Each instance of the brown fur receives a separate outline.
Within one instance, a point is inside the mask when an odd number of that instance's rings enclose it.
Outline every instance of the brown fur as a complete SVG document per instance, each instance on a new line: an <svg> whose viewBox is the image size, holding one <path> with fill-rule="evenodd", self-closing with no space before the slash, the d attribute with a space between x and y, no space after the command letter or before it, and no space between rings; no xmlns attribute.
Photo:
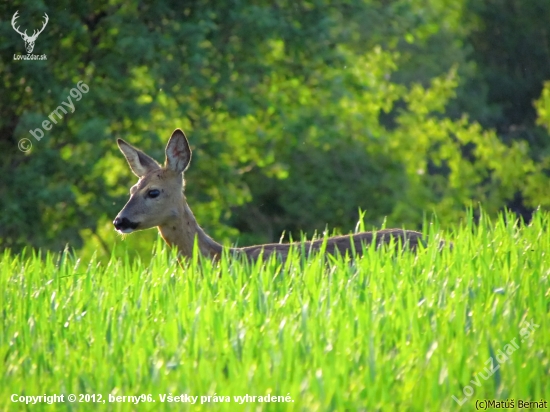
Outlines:
<svg viewBox="0 0 550 412"><path fill-rule="evenodd" d="M187 168L191 159L191 151L184 133L177 128L172 135L166 149L166 158L165 165L161 166L147 155L120 139L118 143L132 170L140 179L136 185L131 188L131 198L113 222L119 231L126 233L136 230L148 229L156 226L164 240L172 247L177 247L181 255L191 257L196 239L201 255L217 260L222 253L223 247L207 235L197 222L187 202L182 189L184 186L183 173ZM364 246L370 245L374 240L378 245L389 244L393 238L396 245L400 244L413 250L423 241L421 232L399 229L387 229L376 232L368 232L332 237L327 240L326 253L344 255L353 251L361 255ZM264 259L275 253L285 260L292 245L299 251L303 247L307 253L317 251L322 247L324 239L294 244L266 244L240 248L230 248L229 251L238 255L243 254L252 259L256 259L263 253ZM152 197L157 190L158 196Z"/></svg>

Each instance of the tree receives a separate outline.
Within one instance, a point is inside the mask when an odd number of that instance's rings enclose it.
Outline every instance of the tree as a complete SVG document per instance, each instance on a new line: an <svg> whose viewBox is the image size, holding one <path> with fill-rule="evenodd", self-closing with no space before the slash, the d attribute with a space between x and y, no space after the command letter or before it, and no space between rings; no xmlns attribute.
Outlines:
<svg viewBox="0 0 550 412"><path fill-rule="evenodd" d="M422 2L348 2L334 5L330 2L293 2L219 3L202 0L177 5L165 0L151 5L140 2L59 2L53 5L13 3L0 5L3 15L10 16L19 9L21 27L33 28L46 12L51 17L34 50L47 55L46 61L0 60L1 89L0 148L2 181L0 185L0 247L19 249L27 245L58 249L67 243L80 248L85 238L89 249L99 245L108 251L116 238L109 223L124 204L133 179L116 147L115 139L121 136L161 160L166 139L176 126L187 131L194 153L186 191L197 218L214 237L234 240L240 231L249 233L240 241L277 240L286 228L297 238L300 230L322 230L327 224L347 232L355 221L358 206L367 210L368 223L379 226L386 215L393 225L419 226L425 211L435 210L447 221L457 220L468 201L485 202L492 213L519 192L534 206L540 184L546 184L542 166L529 158L529 146L518 142L506 147L494 133L465 118L452 102L461 76L468 76L466 54L459 46L469 30L459 26L464 8L452 2L433 0L427 9ZM38 142L31 134L65 101L80 80L89 86L89 92L71 100L75 109L64 114ZM0 26L1 49L8 56L25 52L20 37L5 20ZM32 151L23 154L16 146L23 137L33 142ZM151 237L131 238L132 244L150 250ZM444 54L438 53L449 39L451 46ZM511 164L510 170L498 165Z"/></svg>

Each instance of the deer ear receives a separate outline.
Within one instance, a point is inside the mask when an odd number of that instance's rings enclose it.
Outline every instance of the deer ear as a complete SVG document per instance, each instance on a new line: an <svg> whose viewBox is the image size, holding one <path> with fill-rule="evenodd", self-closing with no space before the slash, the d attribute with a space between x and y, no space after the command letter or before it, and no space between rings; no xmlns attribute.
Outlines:
<svg viewBox="0 0 550 412"><path fill-rule="evenodd" d="M166 156L165 167L178 173L184 172L188 167L191 160L191 152L188 141L183 131L177 128L172 134L166 148Z"/></svg>
<svg viewBox="0 0 550 412"><path fill-rule="evenodd" d="M118 138L117 142L119 147L121 151L124 155L127 160L130 167L133 173L140 178L150 172L154 170L160 169L160 165L152 158L123 140Z"/></svg>

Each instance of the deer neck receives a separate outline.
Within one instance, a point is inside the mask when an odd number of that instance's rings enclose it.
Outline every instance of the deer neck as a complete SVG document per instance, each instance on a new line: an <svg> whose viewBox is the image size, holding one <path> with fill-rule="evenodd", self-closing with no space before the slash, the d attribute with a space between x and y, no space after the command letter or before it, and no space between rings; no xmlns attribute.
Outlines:
<svg viewBox="0 0 550 412"><path fill-rule="evenodd" d="M199 251L202 255L211 258L219 258L223 249L221 245L208 236L198 224L193 213L185 200L182 205L178 208L177 213L174 213L174 218L168 223L158 227L160 234L169 246L178 248L180 255L191 257L193 256L193 250L196 238L197 240Z"/></svg>

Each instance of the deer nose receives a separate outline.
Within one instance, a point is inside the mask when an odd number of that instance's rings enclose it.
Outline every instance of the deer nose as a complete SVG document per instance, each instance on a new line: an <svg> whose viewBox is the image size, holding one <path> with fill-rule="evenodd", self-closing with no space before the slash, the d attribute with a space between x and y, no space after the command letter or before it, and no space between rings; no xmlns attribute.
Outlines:
<svg viewBox="0 0 550 412"><path fill-rule="evenodd" d="M117 230L134 229L136 228L138 224L130 221L130 220L125 217L124 218L116 217L114 221L113 220L113 224Z"/></svg>
<svg viewBox="0 0 550 412"><path fill-rule="evenodd" d="M116 217L114 221L113 220L113 224L117 230L119 230L123 229L123 219L119 218L121 217Z"/></svg>

